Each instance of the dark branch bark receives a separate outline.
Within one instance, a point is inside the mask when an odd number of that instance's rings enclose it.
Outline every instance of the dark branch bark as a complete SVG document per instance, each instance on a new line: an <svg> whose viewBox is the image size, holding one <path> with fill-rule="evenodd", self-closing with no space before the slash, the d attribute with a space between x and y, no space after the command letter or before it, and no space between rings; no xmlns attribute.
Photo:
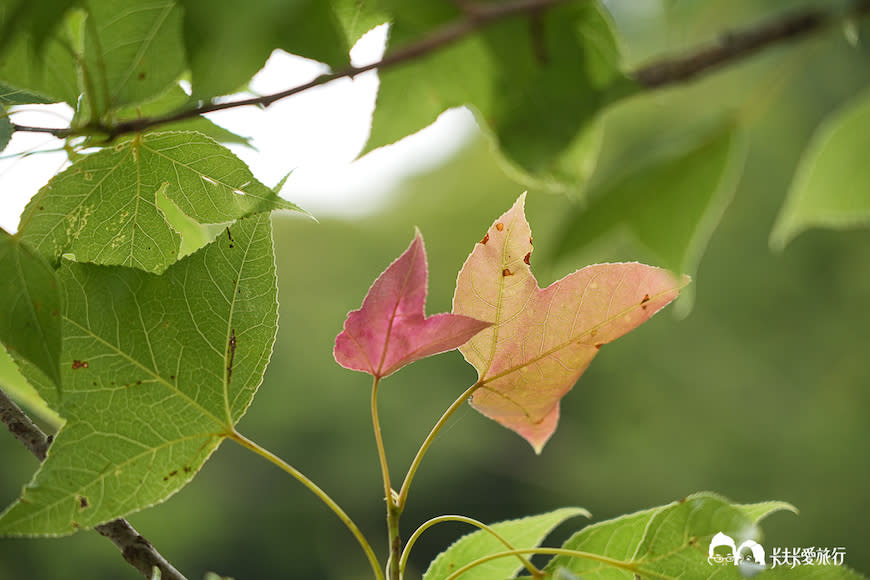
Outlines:
<svg viewBox="0 0 870 580"><path fill-rule="evenodd" d="M176 569L143 537L122 517L113 521L94 527L100 534L108 538L118 547L126 561L135 568L146 578L151 579L154 566L160 569L163 580L188 580ZM0 420L9 430L40 462L44 460L51 442L51 437L47 435L0 389Z"/></svg>
<svg viewBox="0 0 870 580"><path fill-rule="evenodd" d="M111 125L93 124L83 129L34 127L12 124L14 131L47 133L60 138L79 135L100 135L109 141L126 134L142 132L155 127L196 117L207 113L246 106L268 107L275 102L341 78L350 78L371 70L384 70L424 56L453 43L493 22L513 16L524 15L535 16L544 10L566 0L517 0L499 3L479 3L472 0L453 0L463 11L463 19L445 26L416 42L390 52L377 62L322 75L308 82L277 93L250 98L223 102L211 102L158 117L135 119ZM724 34L717 44L681 56L652 63L629 74L646 88L654 89L686 82L742 60L771 46L804 38L828 28L846 18L860 18L870 14L870 0L856 0L849 9L839 14L819 9L808 9L790 14L757 26Z"/></svg>
<svg viewBox="0 0 870 580"><path fill-rule="evenodd" d="M723 67L742 60L768 47L803 38L826 29L840 21L842 17L835 16L828 11L817 9L807 9L743 30L723 34L716 44L685 55L652 63L634 72L632 76L644 86L651 89L685 82ZM854 3L846 16L857 17L866 16L870 9L870 2L861 0Z"/></svg>

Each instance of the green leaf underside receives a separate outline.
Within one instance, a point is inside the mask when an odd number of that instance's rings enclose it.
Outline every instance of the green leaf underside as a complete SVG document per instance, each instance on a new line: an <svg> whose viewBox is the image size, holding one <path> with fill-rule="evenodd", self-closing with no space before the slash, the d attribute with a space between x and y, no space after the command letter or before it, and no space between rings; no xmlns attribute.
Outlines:
<svg viewBox="0 0 870 580"><path fill-rule="evenodd" d="M781 250L796 236L805 230L815 227L842 229L870 224L870 198L866 185L870 177L870 166L866 162L866 153L870 148L870 92L865 92L861 97L843 107L820 126L804 153L784 204L771 234L770 246Z"/></svg>
<svg viewBox="0 0 870 580"><path fill-rule="evenodd" d="M184 40L189 58L194 96L198 98L208 98L237 90L248 82L263 65L274 49L283 49L290 53L327 63L336 70L349 65L349 45L329 2L321 0L268 0L258 2L255 8L239 9L238 3L232 0L180 0L185 10L184 27Z"/></svg>
<svg viewBox="0 0 870 580"><path fill-rule="evenodd" d="M8 86L4 83L0 83L0 105L4 105L39 104L44 104L50 102L39 96Z"/></svg>
<svg viewBox="0 0 870 580"><path fill-rule="evenodd" d="M561 567L585 579L633 579L637 578L676 579L694 578L743 579L737 567L732 564L712 564L707 560L709 545L713 536L720 532L730 535L738 545L748 539L759 540L757 524L761 519L777 511L786 510L797 511L785 502L766 502L762 504L736 505L713 493L698 493L677 502L591 525L574 534L563 544L563 548L596 554L615 560L620 565L614 566L589 558L556 556L548 564L546 570L552 574ZM771 572L764 572L759 578L773 577ZM788 577L793 578L803 577L799 571Z"/></svg>
<svg viewBox="0 0 870 580"><path fill-rule="evenodd" d="M60 388L61 384L59 361L61 352L61 314L63 310L59 284L52 268L41 256L15 237L0 229L0 294L5 308L0 314L0 339L13 357L26 359L35 365Z"/></svg>
<svg viewBox="0 0 870 580"><path fill-rule="evenodd" d="M247 166L227 149L209 138L194 132L170 132L145 135L85 157L54 178L38 192L25 209L19 229L23 238L50 260L56 260L64 253L73 253L77 260L109 265L123 265L158 273L177 260L181 236L173 229L157 206L158 195L165 195L183 213L201 224L228 222L247 215L277 209L299 210L297 206L278 197L274 192L254 178Z"/></svg>
<svg viewBox="0 0 870 580"><path fill-rule="evenodd" d="M141 102L154 97L172 84L186 67L181 36L181 8L172 0L142 0L132 3L116 0L90 0L87 4L84 43L84 67L91 78L93 89L93 102L100 113L131 103Z"/></svg>
<svg viewBox="0 0 870 580"><path fill-rule="evenodd" d="M461 567L487 555L499 553L506 550L505 545L486 530L478 530L462 537L433 560L423 577L424 580L442 580ZM582 515L589 518L588 512L580 508L562 508L549 513L491 524L491 528L516 549L537 548L546 536L554 529L568 519ZM522 567L521 562L515 557L497 559L476 567L461 576L462 580L487 580L499 578L513 578Z"/></svg>
<svg viewBox="0 0 870 580"><path fill-rule="evenodd" d="M568 216L561 227L561 235L557 243L556 256L562 256L581 248L605 235L627 230L669 270L694 276L704 250L732 198L741 174L746 152L746 141L736 128L728 126L711 133L698 143L679 154L643 167L626 176L602 184L589 194L591 201ZM689 301L693 291L689 288Z"/></svg>
<svg viewBox="0 0 870 580"><path fill-rule="evenodd" d="M5 43L15 37L16 33L25 34L31 39L34 48L38 50L42 47L49 36L59 24L67 10L75 4L75 0L6 0L0 7L5 13L3 23L0 29L0 52L5 47Z"/></svg>
<svg viewBox="0 0 870 580"><path fill-rule="evenodd" d="M67 421L53 443L48 456L21 498L0 517L0 533L8 535L58 535L88 528L164 500L188 482L243 415L261 381L277 329L277 291L269 214L260 214L235 223L215 241L157 276L133 269L64 262L58 273L67 296L61 366L65 390L60 412ZM57 399L43 388L40 394L56 407ZM30 368L24 367L28 379L34 378ZM32 382L40 389L38 375Z"/></svg>
<svg viewBox="0 0 870 580"><path fill-rule="evenodd" d="M486 27L482 32L408 65L380 72L381 82L367 151L393 142L430 124L445 110L464 105L470 106L491 132L509 161L529 173L551 180L578 182L585 180L587 170L578 152L588 148L581 145L583 130L603 106L633 90L630 82L619 72L616 44L608 21L594 3L572 2L549 9L539 19L510 18ZM429 2L412 14L403 14L398 6L392 7L395 15L390 34L390 46L400 47L443 25L460 17L455 7L449 3Z"/></svg>

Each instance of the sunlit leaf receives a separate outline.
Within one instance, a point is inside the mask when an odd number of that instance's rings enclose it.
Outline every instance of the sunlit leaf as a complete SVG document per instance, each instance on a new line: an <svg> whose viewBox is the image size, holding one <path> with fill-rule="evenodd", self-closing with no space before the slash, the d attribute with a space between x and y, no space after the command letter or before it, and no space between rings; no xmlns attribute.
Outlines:
<svg viewBox="0 0 870 580"><path fill-rule="evenodd" d="M182 212L200 224L228 222L246 215L276 209L298 210L297 206L280 198L270 189L255 179L246 165L227 149L209 138L194 132L166 132L141 136L82 158L43 187L25 208L19 228L23 238L51 260L71 252L80 261L130 266L153 272L160 272L178 259L181 238L157 207L158 196L163 195Z"/></svg>
<svg viewBox="0 0 870 580"><path fill-rule="evenodd" d="M184 25L184 40L190 63L194 97L205 98L234 91L245 85L264 64L273 50L280 48L297 55L327 63L336 70L349 64L349 45L329 2L322 0L275 0L261 1L249 9L241 9L235 0L180 0L185 12Z"/></svg>
<svg viewBox="0 0 870 580"><path fill-rule="evenodd" d="M434 559L423 576L423 580L442 580L461 567L487 555L503 552L507 549L504 543L487 531L479 530L462 537ZM538 547L546 536L566 520L579 516L590 517L589 513L581 508L563 508L547 513L493 524L489 527L498 534L515 549L524 549ZM497 559L473 568L461 576L462 580L487 580L497 578L513 578L522 567L521 562L515 557Z"/></svg>
<svg viewBox="0 0 870 580"><path fill-rule="evenodd" d="M870 147L870 93L865 93L858 99L839 110L821 125L804 153L785 202L770 236L770 245L776 249L783 249L790 240L805 230L814 227L824 227L842 229L870 224L870 197L866 186L870 178L870 168L864 154Z"/></svg>
<svg viewBox="0 0 870 580"><path fill-rule="evenodd" d="M65 262L58 272L67 294L61 369L65 390L59 413L68 421L54 440L46 461L15 503L0 518L0 533L10 535L56 535L90 527L164 500L188 483L243 415L262 379L277 329L277 293L269 214L261 214L235 223L213 243L177 263L160 276L129 268ZM50 404L58 406L57 397L48 397Z"/></svg>
<svg viewBox="0 0 870 580"><path fill-rule="evenodd" d="M585 267L541 290L530 268L532 245L531 230L524 216L524 195L492 225L466 261L459 274L453 302L453 312L492 322L493 326L483 331L459 349L467 361L477 369L479 387L470 402L477 410L523 436L538 453L555 430L559 415L559 401L572 387L602 346L635 328L677 297L680 289L689 279L677 280L667 271L637 263L599 264Z"/></svg>
<svg viewBox="0 0 870 580"><path fill-rule="evenodd" d="M675 156L660 160L597 186L589 195L590 202L579 207L564 220L556 250L558 256L583 247L601 236L618 232L625 228L667 268L673 271L694 275L704 249L732 198L742 171L746 150L745 141L735 128L728 126L709 135L698 143Z"/></svg>
<svg viewBox="0 0 870 580"><path fill-rule="evenodd" d="M378 277L367 294L360 309L349 313L342 332L336 338L334 353L336 361L346 368L369 373L376 377L384 377L417 360L456 348L490 324L465 316L444 313L426 317L424 313L428 275L425 251L422 237L418 231L407 250Z"/></svg>
<svg viewBox="0 0 870 580"><path fill-rule="evenodd" d="M60 366L61 344L61 314L63 310L61 292L55 273L45 259L18 238L0 229L0 297L3 307L0 311L0 338L8 351L15 357L22 357L35 365L53 381L57 388L61 388Z"/></svg>

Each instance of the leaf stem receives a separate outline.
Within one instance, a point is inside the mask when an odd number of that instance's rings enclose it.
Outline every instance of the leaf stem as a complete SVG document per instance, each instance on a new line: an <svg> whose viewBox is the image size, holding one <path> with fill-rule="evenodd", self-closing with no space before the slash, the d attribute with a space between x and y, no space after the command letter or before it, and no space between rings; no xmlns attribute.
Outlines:
<svg viewBox="0 0 870 580"><path fill-rule="evenodd" d="M392 493L389 471L380 425L377 407L377 395L379 383L379 377L374 376L371 395L371 412L373 428L380 464L385 492L385 498L388 503L392 501L391 497Z"/></svg>
<svg viewBox="0 0 870 580"><path fill-rule="evenodd" d="M431 519L423 523L412 535L409 539L401 555L400 567L402 578L412 546L424 531L431 527L440 523L453 521L457 522L466 523L477 527L489 533L505 546L508 550L515 551L516 549L502 536L491 527L479 521L469 517L458 515L443 515ZM527 571L535 577L540 577L543 573L536 567L525 557L518 552L516 555L520 560Z"/></svg>
<svg viewBox="0 0 870 580"><path fill-rule="evenodd" d="M418 469L423 457L439 432L450 418L483 383L478 381L461 394L448 408L436 423L421 445L409 468L398 496L396 503L400 510L404 508L409 491L410 485Z"/></svg>
<svg viewBox="0 0 870 580"><path fill-rule="evenodd" d="M333 511L351 532L363 550L371 566L375 576L379 580L385 580L384 575L380 568L380 564L369 543L354 522L328 494L298 470L271 452L245 437L233 429L227 436L240 445L261 456L292 476L300 482L322 501L329 509Z"/></svg>
<svg viewBox="0 0 870 580"><path fill-rule="evenodd" d="M401 539L399 533L399 520L402 510L397 503L397 499L391 485L388 464L380 426L377 404L377 396L380 377L374 375L371 396L371 409L372 423L383 480L386 508L389 554L386 572L387 577L391 580L398 580L400 573L399 563L401 548Z"/></svg>
<svg viewBox="0 0 870 580"><path fill-rule="evenodd" d="M457 580L463 574L476 567L496 559L527 554L535 554L565 556L585 559L598 562L604 565L628 571L637 574L637 566L634 564L593 553L561 548L529 548L527 549L514 549L485 556L471 562L461 567L448 576L443 580ZM643 575L655 578L666 578L660 575L651 574L647 571Z"/></svg>

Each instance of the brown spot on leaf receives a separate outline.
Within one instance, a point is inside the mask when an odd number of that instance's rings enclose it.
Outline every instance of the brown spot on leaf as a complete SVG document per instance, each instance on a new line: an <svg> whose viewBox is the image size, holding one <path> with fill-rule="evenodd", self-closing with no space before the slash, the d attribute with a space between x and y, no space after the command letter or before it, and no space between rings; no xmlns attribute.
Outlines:
<svg viewBox="0 0 870 580"><path fill-rule="evenodd" d="M73 370L77 370L83 368L88 368L89 366L88 362L75 359L72 363L72 368Z"/></svg>
<svg viewBox="0 0 870 580"><path fill-rule="evenodd" d="M489 238L489 234L487 232L480 243L484 245L488 242Z"/></svg>
<svg viewBox="0 0 870 580"><path fill-rule="evenodd" d="M186 473L190 473L192 470L193 469L189 466L185 465L183 468L183 471Z"/></svg>
<svg viewBox="0 0 870 580"><path fill-rule="evenodd" d="M501 222L497 222L495 225L496 229L500 232L504 230L504 224Z"/></svg>
<svg viewBox="0 0 870 580"><path fill-rule="evenodd" d="M79 529L80 527L80 525L75 521L71 521L71 526L76 529Z"/></svg>
<svg viewBox="0 0 870 580"><path fill-rule="evenodd" d="M136 385L140 385L142 384L141 380L137 380L136 383Z"/></svg>
<svg viewBox="0 0 870 580"><path fill-rule="evenodd" d="M597 349L600 349L603 345L603 343L598 343L593 346Z"/></svg>
<svg viewBox="0 0 870 580"><path fill-rule="evenodd" d="M650 297L649 294L645 294L645 295L643 298L640 303L643 304L644 304L649 301L650 301Z"/></svg>
<svg viewBox="0 0 870 580"><path fill-rule="evenodd" d="M531 252L530 252L525 255L523 260L525 264L530 265L530 258Z"/></svg>
<svg viewBox="0 0 870 580"><path fill-rule="evenodd" d="M140 71L137 76L138 80L145 80L146 76L146 74L144 71Z"/></svg>
<svg viewBox="0 0 870 580"><path fill-rule="evenodd" d="M79 496L78 500L80 508L83 509L89 507L89 503L86 497L84 496Z"/></svg>
<svg viewBox="0 0 870 580"><path fill-rule="evenodd" d="M503 278L504 277L512 276L513 274L510 269L506 268L502 271Z"/></svg>
<svg viewBox="0 0 870 580"><path fill-rule="evenodd" d="M170 375L170 379L173 380L177 379L176 378L176 376L174 375Z"/></svg>
<svg viewBox="0 0 870 580"><path fill-rule="evenodd" d="M532 244L533 244L533 239L530 235L529 239L529 243Z"/></svg>

